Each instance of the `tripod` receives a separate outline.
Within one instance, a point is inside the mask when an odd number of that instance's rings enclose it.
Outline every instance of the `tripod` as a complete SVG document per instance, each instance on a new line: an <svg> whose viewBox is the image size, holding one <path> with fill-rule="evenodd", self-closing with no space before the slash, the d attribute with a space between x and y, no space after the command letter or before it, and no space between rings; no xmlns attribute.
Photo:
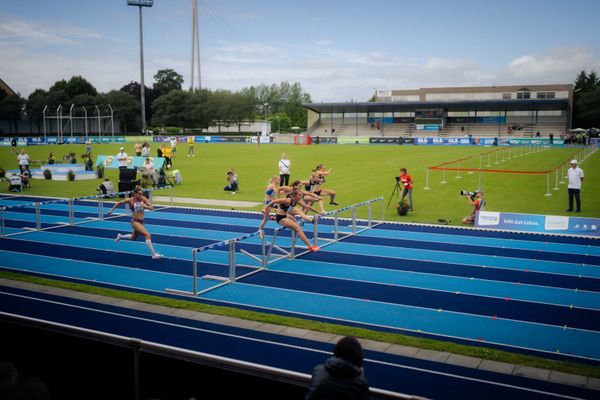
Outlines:
<svg viewBox="0 0 600 400"><path fill-rule="evenodd" d="M390 196L390 198L386 207L387 208L388 208L392 199L394 195L395 192L397 196L397 199L399 199L399 195L401 190L400 185L398 180L397 180L394 188Z"/></svg>

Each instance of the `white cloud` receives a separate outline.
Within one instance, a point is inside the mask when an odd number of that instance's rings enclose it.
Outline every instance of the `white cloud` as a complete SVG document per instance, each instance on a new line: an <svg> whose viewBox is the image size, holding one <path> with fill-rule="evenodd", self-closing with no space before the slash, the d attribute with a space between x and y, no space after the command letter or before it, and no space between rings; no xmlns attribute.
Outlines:
<svg viewBox="0 0 600 400"><path fill-rule="evenodd" d="M103 36L96 32L90 30L77 27L73 27L68 25L54 26L50 24L43 24L22 20L15 18L0 18L0 41L4 43L11 43L15 44L40 46L45 45L71 45L76 44L79 40L92 39L98 39Z"/></svg>
<svg viewBox="0 0 600 400"><path fill-rule="evenodd" d="M554 48L541 53L525 54L514 59L508 64L506 74L508 79L514 79L522 82L526 80L533 83L542 82L550 82L557 83L572 82L580 70L594 70L598 71L600 68L600 58L587 49L580 47L565 47L563 48Z"/></svg>

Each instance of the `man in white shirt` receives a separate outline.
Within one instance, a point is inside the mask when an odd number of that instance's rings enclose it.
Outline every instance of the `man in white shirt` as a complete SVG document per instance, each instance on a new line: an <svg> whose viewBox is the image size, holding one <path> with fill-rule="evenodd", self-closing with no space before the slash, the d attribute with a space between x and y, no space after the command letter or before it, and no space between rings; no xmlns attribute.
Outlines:
<svg viewBox="0 0 600 400"><path fill-rule="evenodd" d="M571 161L571 168L568 169L568 184L569 206L566 211L569 212L573 211L573 197L575 197L576 203L576 212L581 212L580 193L582 182L584 178L584 173L582 169L578 167L578 163L575 159Z"/></svg>
<svg viewBox="0 0 600 400"><path fill-rule="evenodd" d="M119 167L120 169L129 167L127 162L128 156L123 147L122 148L121 146L120 151L117 155L117 159L119 164Z"/></svg>
<svg viewBox="0 0 600 400"><path fill-rule="evenodd" d="M286 154L284 153L283 153L278 165L279 166L280 182L280 186L288 186L289 184L289 178L291 163L287 158Z"/></svg>
<svg viewBox="0 0 600 400"><path fill-rule="evenodd" d="M20 167L25 166L28 171L29 171L29 165L30 159L28 155L27 154L25 149L22 149L20 153L19 155L18 153L17 159L19 163L19 170L23 169Z"/></svg>

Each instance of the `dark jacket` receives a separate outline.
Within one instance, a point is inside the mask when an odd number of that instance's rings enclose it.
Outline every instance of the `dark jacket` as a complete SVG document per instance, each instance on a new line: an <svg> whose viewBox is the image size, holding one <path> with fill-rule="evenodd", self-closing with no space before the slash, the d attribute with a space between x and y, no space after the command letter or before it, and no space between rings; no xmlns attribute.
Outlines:
<svg viewBox="0 0 600 400"><path fill-rule="evenodd" d="M326 362L315 367L308 392L305 397L305 400L317 400L321 399L325 400L358 399L369 399L369 386L361 368L343 359L334 356L328 359Z"/></svg>

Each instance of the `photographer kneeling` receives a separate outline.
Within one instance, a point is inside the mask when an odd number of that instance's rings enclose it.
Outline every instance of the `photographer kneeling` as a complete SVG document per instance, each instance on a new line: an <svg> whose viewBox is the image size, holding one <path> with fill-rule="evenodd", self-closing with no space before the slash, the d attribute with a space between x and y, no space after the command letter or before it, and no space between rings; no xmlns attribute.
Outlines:
<svg viewBox="0 0 600 400"><path fill-rule="evenodd" d="M482 190L478 190L474 192L461 191L461 195L464 195L468 200L470 205L474 207L471 215L466 217L462 220L463 224L473 225L476 215L477 211L483 211L485 205L485 201L483 197L484 194Z"/></svg>

